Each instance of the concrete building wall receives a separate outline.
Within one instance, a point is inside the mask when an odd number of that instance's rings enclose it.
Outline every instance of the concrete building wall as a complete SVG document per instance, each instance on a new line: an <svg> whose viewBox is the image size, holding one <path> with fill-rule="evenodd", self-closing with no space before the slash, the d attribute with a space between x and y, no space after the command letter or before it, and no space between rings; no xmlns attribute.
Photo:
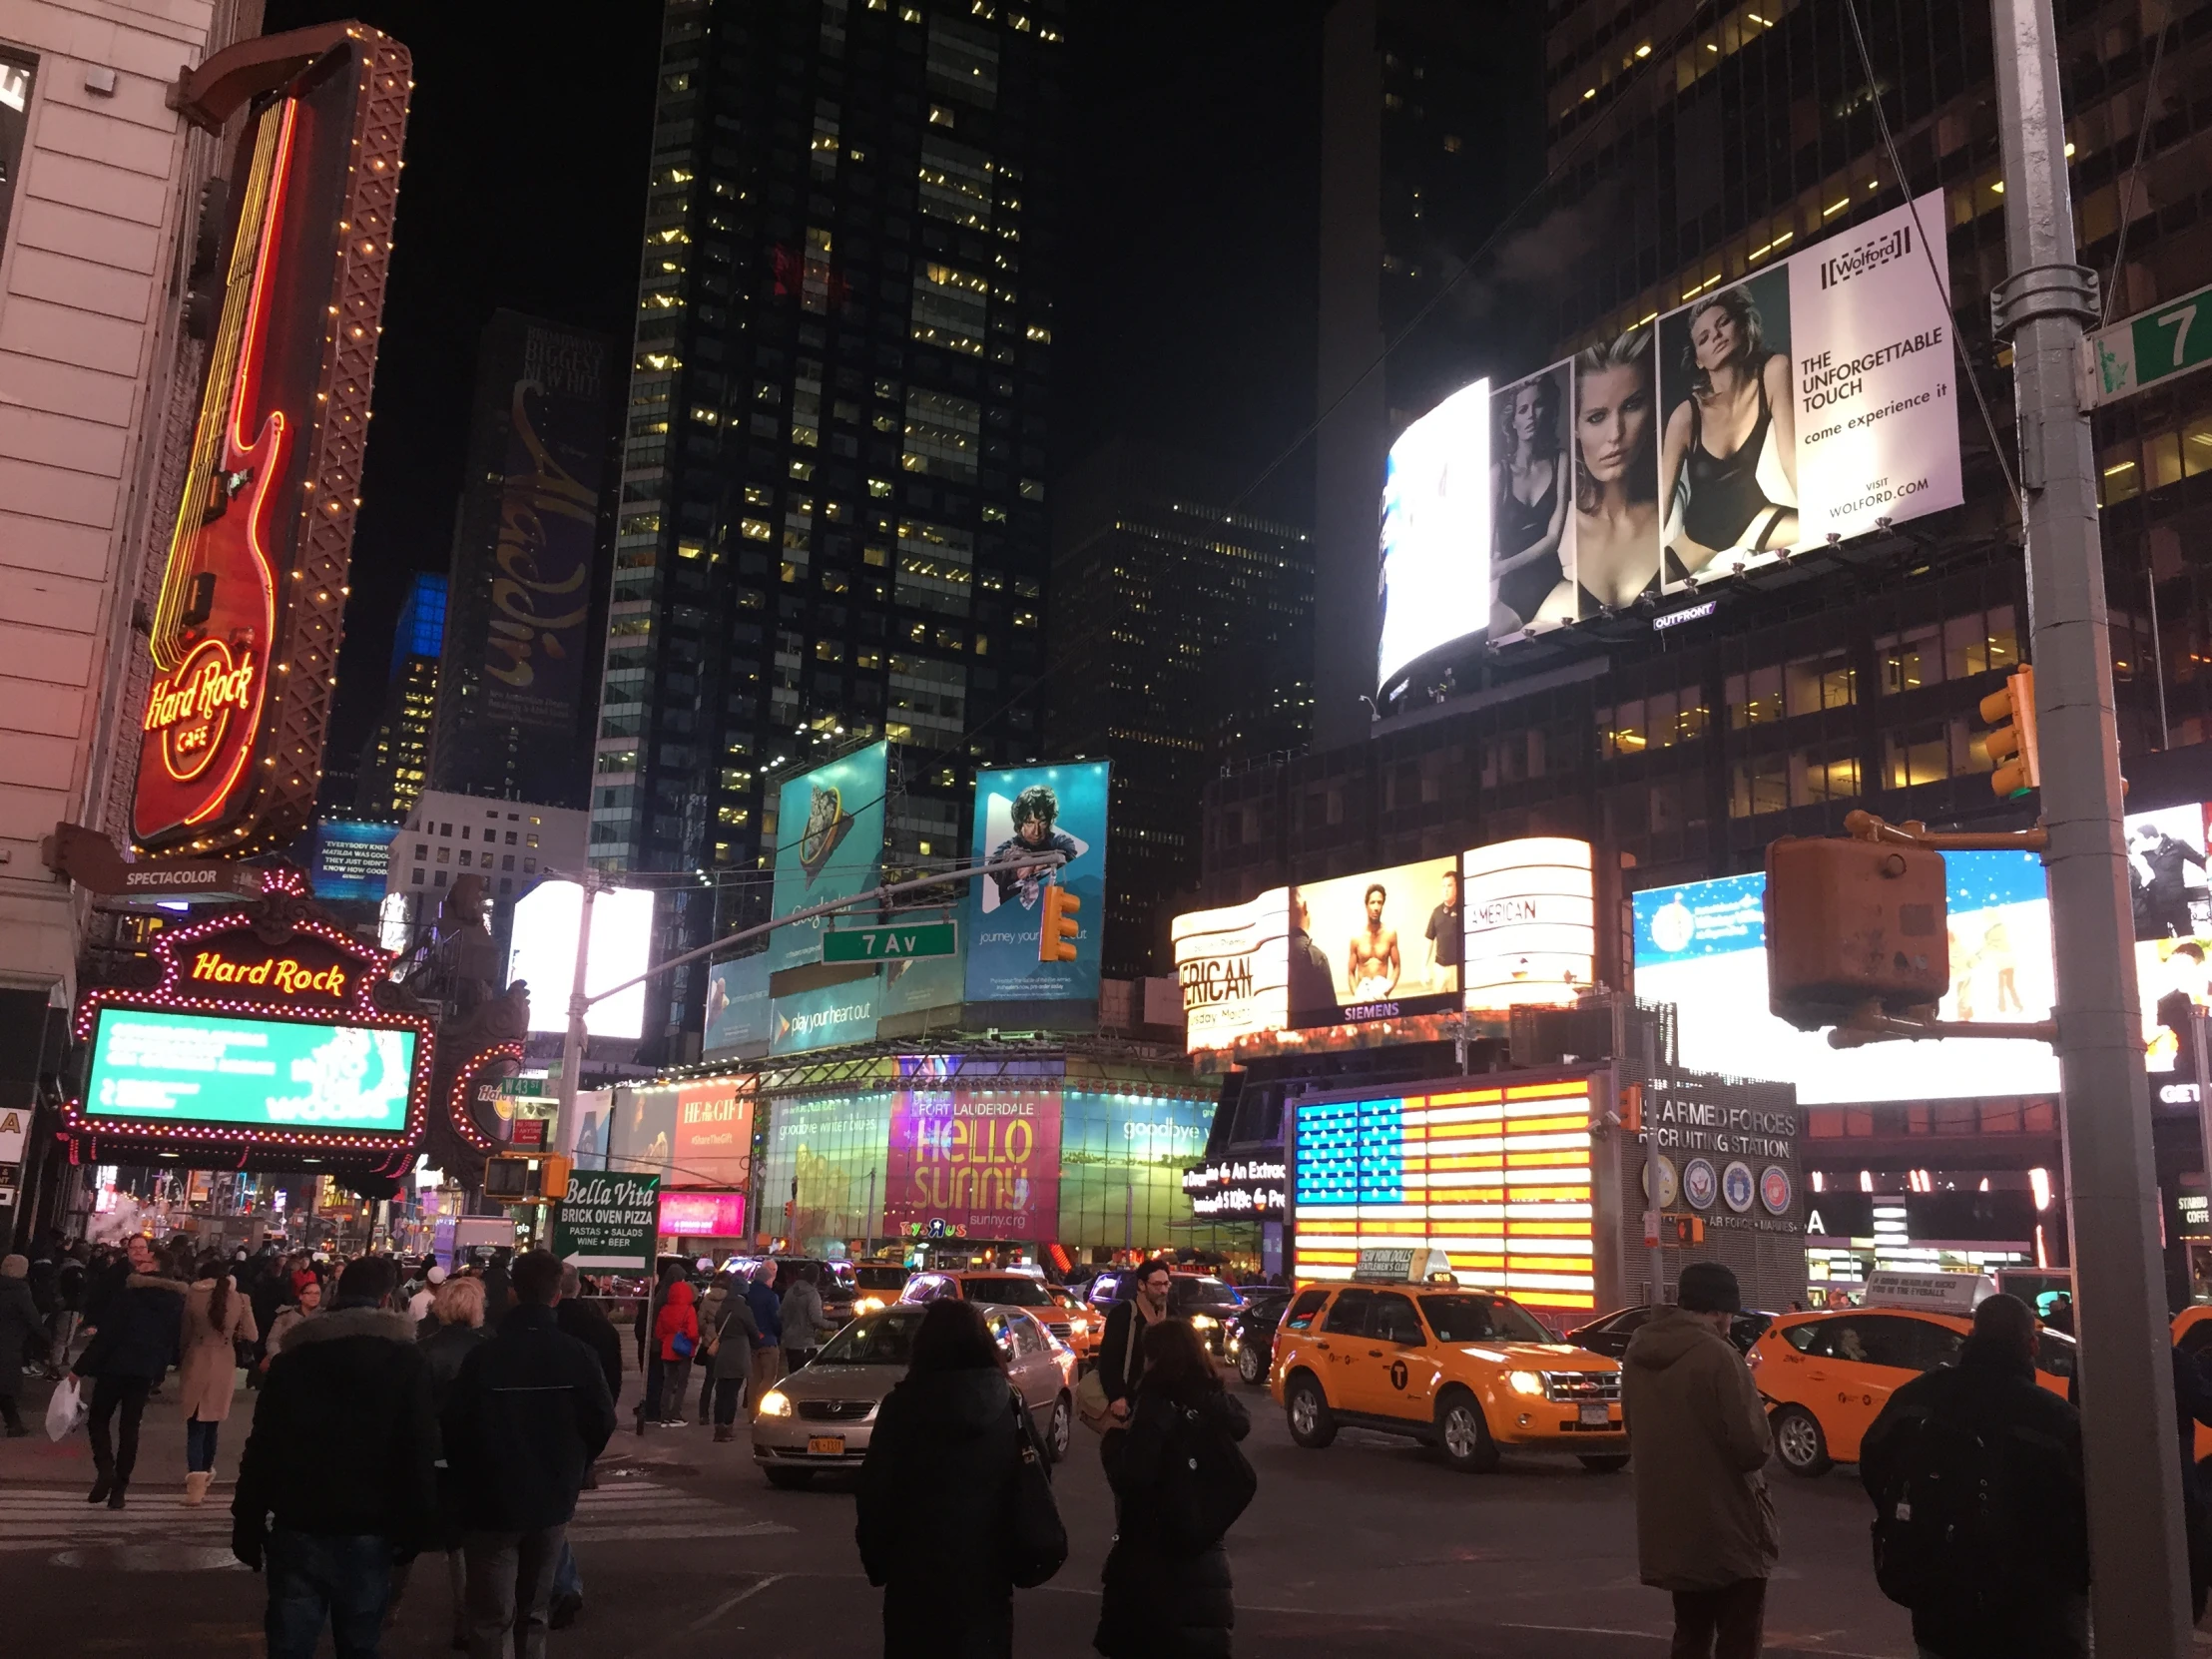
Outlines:
<svg viewBox="0 0 2212 1659"><path fill-rule="evenodd" d="M112 796L129 793L131 754L117 767L117 730L128 736L132 604L167 510L163 454L179 408L189 429L200 350L180 330L180 305L202 184L229 156L223 140L191 129L164 101L181 70L261 27L261 0L0 0L0 53L29 70L23 150L14 170L5 246L0 248L0 984L74 989L78 901L39 863L38 842L61 821L104 823Z"/></svg>

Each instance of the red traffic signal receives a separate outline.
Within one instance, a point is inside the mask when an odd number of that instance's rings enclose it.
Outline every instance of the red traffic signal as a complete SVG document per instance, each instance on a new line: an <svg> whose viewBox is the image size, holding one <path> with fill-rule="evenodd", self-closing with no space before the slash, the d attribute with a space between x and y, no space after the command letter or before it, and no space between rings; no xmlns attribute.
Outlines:
<svg viewBox="0 0 2212 1659"><path fill-rule="evenodd" d="M1078 953L1076 941L1081 926L1074 918L1081 906L1078 898L1055 882L1044 887L1038 958L1040 962L1075 961Z"/></svg>

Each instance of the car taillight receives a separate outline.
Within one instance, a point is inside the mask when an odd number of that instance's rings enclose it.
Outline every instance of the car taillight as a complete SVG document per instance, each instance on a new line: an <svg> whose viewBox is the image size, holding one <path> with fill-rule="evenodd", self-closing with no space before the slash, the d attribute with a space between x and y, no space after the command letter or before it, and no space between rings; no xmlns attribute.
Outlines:
<svg viewBox="0 0 2212 1659"><path fill-rule="evenodd" d="M1763 1363L1763 1356L1759 1347L1755 1344L1748 1352L1746 1356L1747 1367L1752 1371L1756 1372Z"/></svg>

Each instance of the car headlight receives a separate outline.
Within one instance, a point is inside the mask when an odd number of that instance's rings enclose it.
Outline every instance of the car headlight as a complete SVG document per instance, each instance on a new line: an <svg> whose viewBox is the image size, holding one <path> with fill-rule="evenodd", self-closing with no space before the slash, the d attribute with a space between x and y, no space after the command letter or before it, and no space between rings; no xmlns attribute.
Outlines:
<svg viewBox="0 0 2212 1659"><path fill-rule="evenodd" d="M1508 1387L1515 1393L1534 1397L1542 1397L1545 1391L1544 1380L1540 1374L1528 1371L1512 1371L1507 1374L1506 1380Z"/></svg>
<svg viewBox="0 0 2212 1659"><path fill-rule="evenodd" d="M1241 1352L1242 1344L1241 1337L1233 1331L1228 1334L1226 1341L1226 1346L1229 1352L1233 1354Z"/></svg>
<svg viewBox="0 0 2212 1659"><path fill-rule="evenodd" d="M1190 1319L1190 1323L1194 1329L1201 1331L1208 1331L1218 1328L1220 1322L1211 1316L1200 1314L1193 1314Z"/></svg>
<svg viewBox="0 0 2212 1659"><path fill-rule="evenodd" d="M760 1403L760 1414L765 1416L788 1417L793 1414L793 1406L787 1395L781 1389L771 1389L762 1396Z"/></svg>
<svg viewBox="0 0 2212 1659"><path fill-rule="evenodd" d="M854 1317L880 1312L885 1305L880 1298L869 1296L858 1299L854 1305Z"/></svg>

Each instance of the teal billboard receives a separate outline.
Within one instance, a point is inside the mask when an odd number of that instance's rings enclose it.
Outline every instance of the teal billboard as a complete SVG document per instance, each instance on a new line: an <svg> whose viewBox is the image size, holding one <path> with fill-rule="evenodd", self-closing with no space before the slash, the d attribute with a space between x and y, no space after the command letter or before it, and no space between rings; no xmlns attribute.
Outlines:
<svg viewBox="0 0 2212 1659"><path fill-rule="evenodd" d="M824 986L773 998L770 1004L770 1054L780 1055L871 1040L875 1036L881 980L879 972L870 972L866 977L830 986Z"/></svg>
<svg viewBox="0 0 2212 1659"><path fill-rule="evenodd" d="M1100 762L979 772L977 779L972 847L977 862L1017 861L1013 869L973 879L969 901L964 994L968 1002L1031 1000L1096 1000L1099 994L1108 809L1109 767ZM1044 890L1057 883L1079 901L1074 961L1038 961ZM1018 864L1023 853L1058 852L1065 861L1058 866Z"/></svg>
<svg viewBox="0 0 2212 1659"><path fill-rule="evenodd" d="M863 893L878 885L883 843L888 745L880 742L783 782L779 795L773 891L773 917L781 918L819 904ZM822 936L830 918L819 918L774 930L766 954L771 972L822 960Z"/></svg>
<svg viewBox="0 0 2212 1659"><path fill-rule="evenodd" d="M705 1059L760 1050L770 1039L770 969L767 951L710 966L701 1055Z"/></svg>

